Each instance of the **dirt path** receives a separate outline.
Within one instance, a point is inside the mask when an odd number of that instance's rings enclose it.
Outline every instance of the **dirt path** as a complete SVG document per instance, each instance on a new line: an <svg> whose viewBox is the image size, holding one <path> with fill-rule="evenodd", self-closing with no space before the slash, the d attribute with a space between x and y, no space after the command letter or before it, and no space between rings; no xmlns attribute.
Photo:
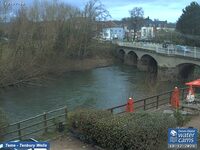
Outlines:
<svg viewBox="0 0 200 150"><path fill-rule="evenodd" d="M90 145L86 144L75 138L69 135L65 136L63 136L57 139L50 142L50 144L51 150L98 150Z"/></svg>

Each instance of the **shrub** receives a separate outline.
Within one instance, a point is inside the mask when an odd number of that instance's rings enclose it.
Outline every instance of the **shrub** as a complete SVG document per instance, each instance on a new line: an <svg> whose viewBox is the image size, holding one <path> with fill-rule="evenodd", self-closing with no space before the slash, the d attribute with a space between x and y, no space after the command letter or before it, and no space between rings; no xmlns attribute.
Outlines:
<svg viewBox="0 0 200 150"><path fill-rule="evenodd" d="M158 113L160 114L154 113L139 112L137 113L127 113L119 115L101 115L103 116L97 115L95 117L93 112L91 117L89 111L85 117L81 117L77 127L82 132L84 137L88 138L100 146L104 148L121 150L125 149L127 150L131 149L146 150L157 149L163 142L167 140L167 134L168 128L176 126L176 119L173 117L166 114ZM98 111L99 114L107 113ZM88 118L94 118L89 120ZM85 118L85 121L81 120ZM86 115L82 113L83 116Z"/></svg>
<svg viewBox="0 0 200 150"><path fill-rule="evenodd" d="M137 119L135 120L133 116L134 121L130 122L128 125L126 130L124 130L125 136L126 134L126 139L122 140L124 141L124 145L128 147L128 149L139 149L143 150L143 149L147 150L158 149L158 147L164 143L167 139L167 132L169 127L176 127L176 120L168 115L164 114L149 113L139 119Z"/></svg>
<svg viewBox="0 0 200 150"><path fill-rule="evenodd" d="M83 110L78 110L74 112L72 112L68 115L69 117L69 127L75 131L79 133L80 138L86 142L91 142L93 141L92 137L92 133L91 131L94 127L94 125L98 120L103 118L106 117L111 116L111 113L107 111L94 110L90 110L82 109ZM81 136L82 135L84 136Z"/></svg>
<svg viewBox="0 0 200 150"><path fill-rule="evenodd" d="M175 117L177 122L177 126L183 126L184 122L184 119L180 111L178 110L176 111L174 111L174 117Z"/></svg>
<svg viewBox="0 0 200 150"><path fill-rule="evenodd" d="M127 114L126 114L118 116L114 116L109 118L105 118L98 121L94 127L93 132L93 139L94 139L98 140L96 142L103 147L110 149L140 149L142 150L155 149L164 142L167 138L167 129L170 127L175 127L176 123L175 119L165 114L147 113L141 112L143 113Z"/></svg>
<svg viewBox="0 0 200 150"><path fill-rule="evenodd" d="M183 115L180 110L176 110L176 112L175 110L173 114L176 119L177 125L177 126L181 127L185 125L191 120L192 116L187 115Z"/></svg>

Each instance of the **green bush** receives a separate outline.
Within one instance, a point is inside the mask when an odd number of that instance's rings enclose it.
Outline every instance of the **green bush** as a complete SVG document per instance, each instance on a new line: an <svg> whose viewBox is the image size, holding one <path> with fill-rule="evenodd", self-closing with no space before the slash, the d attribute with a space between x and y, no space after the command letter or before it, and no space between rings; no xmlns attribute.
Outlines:
<svg viewBox="0 0 200 150"><path fill-rule="evenodd" d="M5 114L1 108L0 111L0 135L3 135L1 134L5 133L5 129L1 129L4 127L8 124L7 121L6 115ZM4 140L3 139L3 136L1 136L0 137L0 141Z"/></svg>
<svg viewBox="0 0 200 150"><path fill-rule="evenodd" d="M142 150L150 150L154 149L155 150L167 140L167 134L168 128L176 126L176 119L166 114L148 113L144 112L132 113L127 113L119 115L109 115L111 114L103 115L96 115L96 116L88 111L87 115L82 113L83 116L79 118L80 120L77 127L79 132L80 130L87 141L88 139L95 143L104 148L110 149L125 150L133 149ZM95 114L102 114L107 112L97 111L99 112ZM89 120L88 118L94 118ZM85 121L81 120L85 118ZM92 114L92 116L89 115ZM75 119L78 120L78 118ZM80 117L80 112L79 115Z"/></svg>
<svg viewBox="0 0 200 150"><path fill-rule="evenodd" d="M90 142L94 140L92 138L92 134L91 130L95 127L93 127L96 122L104 117L112 116L111 115L111 113L107 111L83 109L82 110L78 110L74 112L69 113L69 127L75 131L76 131L83 135L81 138L86 142Z"/></svg>
<svg viewBox="0 0 200 150"><path fill-rule="evenodd" d="M176 118L177 122L177 126L183 126L184 122L184 119L180 111L178 110L176 111L174 111L174 117Z"/></svg>
<svg viewBox="0 0 200 150"><path fill-rule="evenodd" d="M162 145L167 139L167 134L168 128L172 127L176 127L176 120L168 115L164 114L163 114L150 113L139 119L135 120L133 116L133 119L136 121L132 121L128 126L126 131L125 129L124 131L126 135L126 139L124 141L124 145L128 147L128 149L135 149L135 148L143 150L143 149L147 150L158 149L158 147Z"/></svg>
<svg viewBox="0 0 200 150"><path fill-rule="evenodd" d="M150 113L136 113L134 114L126 114L118 116L114 116L110 118L105 118L96 123L95 127L93 130L93 139L97 139L97 143L103 147L110 149L136 149L140 150L146 149L144 150L151 149L155 149L164 142L167 138L167 131L169 127L174 127L176 126L176 122L174 118L167 116L169 115Z"/></svg>
<svg viewBox="0 0 200 150"><path fill-rule="evenodd" d="M176 112L175 110L173 114L176 119L177 123L177 126L181 127L185 125L191 120L192 116L187 115L183 115L180 110L176 110Z"/></svg>

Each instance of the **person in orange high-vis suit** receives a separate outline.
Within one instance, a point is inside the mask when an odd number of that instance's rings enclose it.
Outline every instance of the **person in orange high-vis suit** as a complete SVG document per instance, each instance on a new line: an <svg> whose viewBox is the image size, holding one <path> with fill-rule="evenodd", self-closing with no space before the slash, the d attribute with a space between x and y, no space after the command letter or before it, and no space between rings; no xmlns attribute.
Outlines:
<svg viewBox="0 0 200 150"><path fill-rule="evenodd" d="M129 98L126 106L126 112L134 112L134 102L133 98Z"/></svg>
<svg viewBox="0 0 200 150"><path fill-rule="evenodd" d="M180 92L178 88L176 87L175 86L173 93L172 92L171 102L171 106L174 108L178 109L180 105Z"/></svg>

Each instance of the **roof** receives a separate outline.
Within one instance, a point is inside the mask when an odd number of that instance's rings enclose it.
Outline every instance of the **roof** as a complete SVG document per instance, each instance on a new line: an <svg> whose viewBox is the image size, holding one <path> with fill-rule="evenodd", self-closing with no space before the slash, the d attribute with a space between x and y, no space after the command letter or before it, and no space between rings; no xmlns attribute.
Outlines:
<svg viewBox="0 0 200 150"><path fill-rule="evenodd" d="M167 21L162 21L155 19L153 20L148 17L146 18L145 19L144 25L147 26L156 26L154 27L160 26L164 26L162 27L167 26L168 22L167 24Z"/></svg>
<svg viewBox="0 0 200 150"><path fill-rule="evenodd" d="M102 21L98 23L102 26L104 27L102 28L109 28L114 27L118 27L120 26L115 23L116 22L110 21Z"/></svg>

